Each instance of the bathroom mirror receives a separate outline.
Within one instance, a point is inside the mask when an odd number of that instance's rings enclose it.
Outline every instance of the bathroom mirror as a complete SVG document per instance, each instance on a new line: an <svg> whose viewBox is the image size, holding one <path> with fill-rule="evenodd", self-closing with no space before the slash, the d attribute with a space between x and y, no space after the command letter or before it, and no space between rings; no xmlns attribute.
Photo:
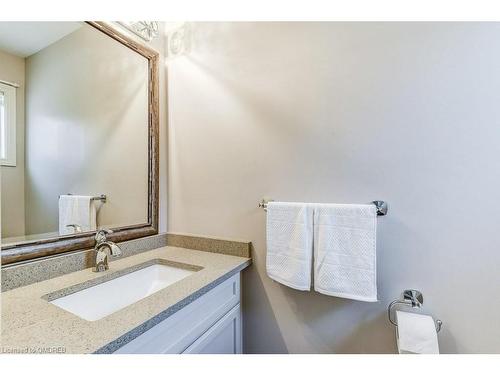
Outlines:
<svg viewBox="0 0 500 375"><path fill-rule="evenodd" d="M0 29L1 233L2 240L1 265L92 247L96 230L103 227L114 231L108 238L116 242L156 234L158 218L158 53L130 36L115 24L100 22L0 22Z"/></svg>

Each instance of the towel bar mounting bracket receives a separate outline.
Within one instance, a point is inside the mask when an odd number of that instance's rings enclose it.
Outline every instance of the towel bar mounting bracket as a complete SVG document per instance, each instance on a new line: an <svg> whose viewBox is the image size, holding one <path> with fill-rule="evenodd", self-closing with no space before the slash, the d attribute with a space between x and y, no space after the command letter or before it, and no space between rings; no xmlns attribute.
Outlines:
<svg viewBox="0 0 500 375"><path fill-rule="evenodd" d="M378 200L374 200L376 201L372 201L376 208L377 216L384 216L387 214L388 210L388 206L386 202L384 201Z"/></svg>

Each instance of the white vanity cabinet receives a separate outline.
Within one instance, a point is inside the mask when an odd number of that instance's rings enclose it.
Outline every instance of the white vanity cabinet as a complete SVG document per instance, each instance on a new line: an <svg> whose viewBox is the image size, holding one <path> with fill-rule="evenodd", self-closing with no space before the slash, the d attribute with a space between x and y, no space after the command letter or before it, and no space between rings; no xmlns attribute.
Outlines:
<svg viewBox="0 0 500 375"><path fill-rule="evenodd" d="M187 354L239 354L242 352L241 345L241 316L240 305L238 304L206 332L201 336L182 353Z"/></svg>
<svg viewBox="0 0 500 375"><path fill-rule="evenodd" d="M240 274L238 273L187 305L113 353L120 354L164 354L186 353L195 354L199 353L212 354L238 354L242 352L241 312L240 305Z"/></svg>

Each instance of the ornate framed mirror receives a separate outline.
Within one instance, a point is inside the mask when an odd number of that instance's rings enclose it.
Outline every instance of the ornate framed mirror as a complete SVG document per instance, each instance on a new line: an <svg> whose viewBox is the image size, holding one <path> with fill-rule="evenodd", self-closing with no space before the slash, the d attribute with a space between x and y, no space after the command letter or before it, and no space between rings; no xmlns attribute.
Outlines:
<svg viewBox="0 0 500 375"><path fill-rule="evenodd" d="M0 34L0 115L3 135L13 142L2 142L2 155L10 155L2 165L2 239L1 266L93 247L96 230L106 228L114 231L107 238L117 242L158 234L159 146L159 53L121 31L118 26L103 22L3 22Z"/></svg>

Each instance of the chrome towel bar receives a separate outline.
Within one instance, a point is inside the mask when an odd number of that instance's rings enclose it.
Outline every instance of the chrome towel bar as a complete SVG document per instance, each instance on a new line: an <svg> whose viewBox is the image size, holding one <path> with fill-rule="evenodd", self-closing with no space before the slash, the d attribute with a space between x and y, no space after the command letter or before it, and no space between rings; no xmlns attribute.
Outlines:
<svg viewBox="0 0 500 375"><path fill-rule="evenodd" d="M377 210L377 216L384 216L387 214L388 210L388 206L386 202L381 200L378 200L370 202L375 205ZM265 210L263 211L267 211L267 205L268 203L274 201L271 199L262 199L258 206L259 208L263 208Z"/></svg>
<svg viewBox="0 0 500 375"><path fill-rule="evenodd" d="M94 196L90 199L95 201L98 200L102 202L102 203L106 203L107 199L107 196L104 194L102 194L98 196ZM69 194L65 194L68 195L74 195L70 193L67 193ZM61 197L60 195L59 197Z"/></svg>
<svg viewBox="0 0 500 375"><path fill-rule="evenodd" d="M95 196L90 199L93 200L99 200L103 203L106 203L107 199L107 196L104 194L99 195L101 196Z"/></svg>

